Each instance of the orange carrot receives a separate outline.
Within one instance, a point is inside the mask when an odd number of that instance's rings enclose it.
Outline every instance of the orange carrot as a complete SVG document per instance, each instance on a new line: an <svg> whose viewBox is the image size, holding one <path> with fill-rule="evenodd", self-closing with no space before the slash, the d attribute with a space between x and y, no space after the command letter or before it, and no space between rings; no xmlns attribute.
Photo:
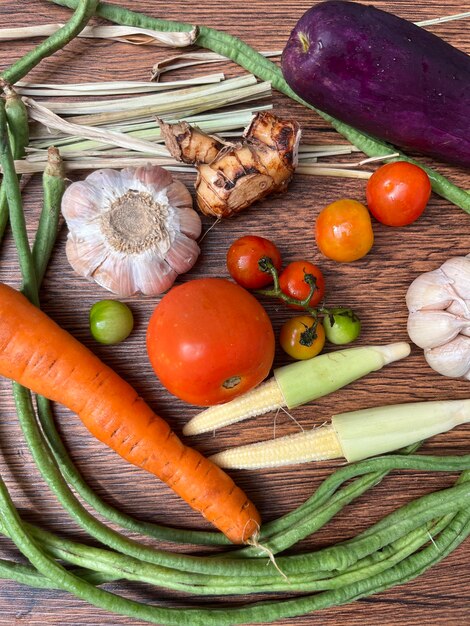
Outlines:
<svg viewBox="0 0 470 626"><path fill-rule="evenodd" d="M158 417L138 395L135 390L88 349L27 300L21 293L0 282L0 374L13 380L41 395L63 404L76 413L94 436L114 450L129 462L154 474L166 483L193 508L201 513L234 543L244 543L259 529L260 517L254 506L226 473L196 451L184 445L162 418Z"/></svg>

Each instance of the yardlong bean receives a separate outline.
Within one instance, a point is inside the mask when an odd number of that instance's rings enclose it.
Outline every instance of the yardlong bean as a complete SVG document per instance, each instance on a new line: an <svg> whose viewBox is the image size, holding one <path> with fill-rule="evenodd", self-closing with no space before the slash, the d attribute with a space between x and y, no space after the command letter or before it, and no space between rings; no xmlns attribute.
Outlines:
<svg viewBox="0 0 470 626"><path fill-rule="evenodd" d="M433 169L424 165L384 142L374 138L344 123L303 101L288 85L284 79L280 68L243 41L229 34L204 26L197 26L199 34L196 43L200 46L227 57L262 80L270 80L274 88L296 101L317 112L322 118L331 123L334 128L368 156L378 156L399 152L399 159L415 163L426 170L430 178L434 192L470 213L470 193L460 188ZM157 19L107 2L100 2L96 10L97 14L110 21L120 24L165 31L188 31L194 28L192 24ZM50 2L71 8L77 7L77 0L49 0Z"/></svg>
<svg viewBox="0 0 470 626"><path fill-rule="evenodd" d="M144 605L100 589L69 572L41 550L26 531L3 482L0 478L0 509L3 514L3 521L9 535L20 550L38 570L60 588L66 590L96 606L125 615L158 624L165 624L169 626L221 626L248 623L265 623L288 617L292 617L331 606L345 603L407 581L419 575L438 562L459 545L470 533L470 524L467 513L457 514L445 529L435 538L432 544L418 553L406 558L397 565L375 575L335 589L293 599L259 603L232 608L226 607L216 609L174 608Z"/></svg>
<svg viewBox="0 0 470 626"><path fill-rule="evenodd" d="M62 48L80 33L94 14L99 0L77 0L75 7L76 10L68 22L61 27L52 35L42 42L36 47L14 63L1 74L1 78L8 83L13 84L20 80L42 60L50 56Z"/></svg>

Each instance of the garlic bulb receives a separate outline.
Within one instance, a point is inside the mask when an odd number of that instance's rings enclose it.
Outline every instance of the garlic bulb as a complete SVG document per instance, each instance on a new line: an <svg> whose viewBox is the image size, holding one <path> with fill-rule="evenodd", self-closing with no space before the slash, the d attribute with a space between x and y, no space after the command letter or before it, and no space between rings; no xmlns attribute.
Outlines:
<svg viewBox="0 0 470 626"><path fill-rule="evenodd" d="M413 342L424 349L425 359L434 370L443 375L451 377L464 377L470 380L470 254L469 257L455 257L448 260L439 268L421 275L413 281L408 290L406 300L410 314L408 320L408 334Z"/></svg>
<svg viewBox="0 0 470 626"><path fill-rule="evenodd" d="M200 252L196 240L201 231L201 220L192 207L191 195L184 185L163 168L149 165L144 167L126 169L119 171L108 169L94 171L83 181L73 183L65 192L62 203L62 211L69 229L66 247L67 258L76 272L120 296L125 297L140 292L146 295L157 295L169 289L178 275L188 271L194 264Z"/></svg>

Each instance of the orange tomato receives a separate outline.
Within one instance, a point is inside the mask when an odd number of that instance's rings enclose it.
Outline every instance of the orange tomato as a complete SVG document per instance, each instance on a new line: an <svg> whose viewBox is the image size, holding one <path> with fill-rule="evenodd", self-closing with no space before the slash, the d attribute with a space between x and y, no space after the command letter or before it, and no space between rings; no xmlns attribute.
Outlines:
<svg viewBox="0 0 470 626"><path fill-rule="evenodd" d="M368 253L373 244L374 238L369 210L362 204L352 199L343 199L332 203L321 211L316 220L315 235L317 244L321 252L327 257L339 262L349 262L359 259Z"/></svg>
<svg viewBox="0 0 470 626"><path fill-rule="evenodd" d="M269 373L274 358L275 340L270 319L261 304L243 288L225 279L208 278L193 280L171 289L161 300L150 319L147 335L147 349L150 360L156 374L162 383L171 393L190 404L205 406L226 402L258 385Z"/></svg>
<svg viewBox="0 0 470 626"><path fill-rule="evenodd" d="M310 315L300 315L292 318L286 321L283 325L280 332L279 341L282 348L285 352L295 359L300 360L306 360L312 358L320 353L324 346L325 342L325 331L321 323L318 323L315 332L315 338L309 337L309 331L312 327L314 320Z"/></svg>

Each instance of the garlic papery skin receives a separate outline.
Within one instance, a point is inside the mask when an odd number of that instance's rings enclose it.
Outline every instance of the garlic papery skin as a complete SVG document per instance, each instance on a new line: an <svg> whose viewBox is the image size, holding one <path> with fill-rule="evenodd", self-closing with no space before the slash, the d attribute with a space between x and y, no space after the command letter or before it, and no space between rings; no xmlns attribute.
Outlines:
<svg viewBox="0 0 470 626"><path fill-rule="evenodd" d="M447 309L452 303L456 295L452 285L452 282L440 268L430 272L423 273L413 281L408 289L406 296L407 307L411 313L421 310L440 310Z"/></svg>
<svg viewBox="0 0 470 626"><path fill-rule="evenodd" d="M456 378L464 376L470 372L470 337L459 334L452 340L440 346L430 349L424 350L424 355L427 362L435 371L445 376Z"/></svg>
<svg viewBox="0 0 470 626"><path fill-rule="evenodd" d="M463 329L470 328L470 320L463 318L457 317L445 311L425 310L420 310L409 314L407 328L410 339L417 345L423 349L436 347L444 344L455 338Z"/></svg>
<svg viewBox="0 0 470 626"><path fill-rule="evenodd" d="M84 180L74 183L66 190L62 202L62 212L69 229L66 247L67 258L76 272L123 298L139 293L146 295L158 295L169 289L179 275L189 270L197 260L200 250L196 240L201 232L201 221L199 215L193 210L191 194L183 184L161 167L148 165L144 167L130 168L119 171L108 169L95 171Z"/></svg>

